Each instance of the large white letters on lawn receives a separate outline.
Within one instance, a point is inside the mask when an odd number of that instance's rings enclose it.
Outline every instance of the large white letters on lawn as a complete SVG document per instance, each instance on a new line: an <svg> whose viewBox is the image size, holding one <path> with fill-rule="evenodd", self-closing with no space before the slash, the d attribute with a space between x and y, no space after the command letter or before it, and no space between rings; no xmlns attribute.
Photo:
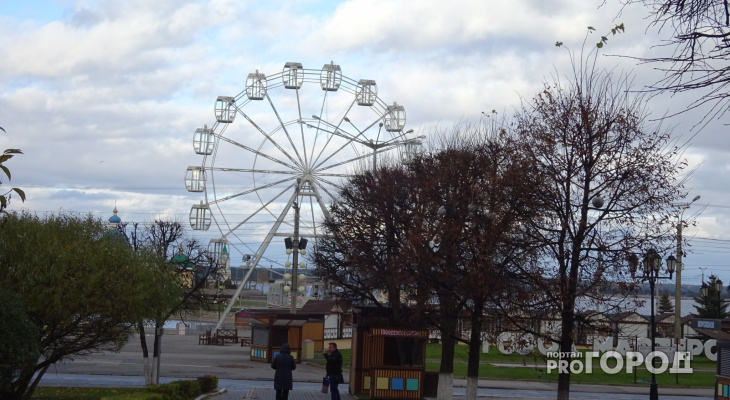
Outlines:
<svg viewBox="0 0 730 400"><path fill-rule="evenodd" d="M539 338L536 341L534 335L504 332L497 336L495 344L499 352L503 354L511 354L515 352L525 354L533 352L536 347L541 354L545 355L559 351L559 344ZM691 357L702 354L712 361L716 361L717 357L716 339L711 339L703 343L698 339L681 339L679 346L675 345L672 338L656 338L655 345L656 351L665 353L684 352L689 352ZM631 351L637 351L646 355L651 351L651 342L650 338L626 339L618 339L615 349L613 345L614 338L610 337L595 337L593 347L593 351L601 353L612 351L624 356ZM482 353L488 353L490 345L486 339L482 346ZM576 351L575 345L571 351Z"/></svg>

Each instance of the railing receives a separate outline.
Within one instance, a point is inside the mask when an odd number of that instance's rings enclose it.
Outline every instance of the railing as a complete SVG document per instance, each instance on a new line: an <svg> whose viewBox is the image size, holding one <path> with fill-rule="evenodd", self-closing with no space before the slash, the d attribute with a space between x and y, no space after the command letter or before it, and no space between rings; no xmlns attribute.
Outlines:
<svg viewBox="0 0 730 400"><path fill-rule="evenodd" d="M352 327L342 327L342 336L338 338L338 328L324 328L324 339L335 339L352 338Z"/></svg>

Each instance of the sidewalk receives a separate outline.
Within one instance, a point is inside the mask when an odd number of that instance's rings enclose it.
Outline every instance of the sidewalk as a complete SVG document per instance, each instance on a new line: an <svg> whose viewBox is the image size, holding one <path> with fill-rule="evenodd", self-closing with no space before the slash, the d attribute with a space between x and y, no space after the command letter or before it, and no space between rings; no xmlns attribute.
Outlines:
<svg viewBox="0 0 730 400"><path fill-rule="evenodd" d="M214 400L240 400L245 398L251 388L273 388L273 372L269 364L250 360L250 348L234 344L219 346L198 345L197 335L164 335L162 341L161 374L163 382L178 379L193 379L203 375L213 374L219 377L219 388L229 390ZM51 367L42 380L41 386L97 386L144 387L142 356L138 338L134 338L118 353L100 353L66 362ZM514 399L555 398L557 383L480 379L478 396L490 398L508 398ZM571 387L571 398L609 400L648 394L649 388L647 383L623 386L582 384L573 383ZM325 400L330 397L313 396L320 390L324 370L321 366L303 361L294 372L295 388L291 395L304 397L292 397L292 400ZM671 388L659 386L660 397L673 396L677 398L711 399L714 394L713 388ZM466 379L455 379L453 383L455 400L465 396ZM299 390L316 392L313 394L293 394ZM347 393L348 387L345 383L341 388L341 393ZM345 381L349 382L348 370L344 372Z"/></svg>

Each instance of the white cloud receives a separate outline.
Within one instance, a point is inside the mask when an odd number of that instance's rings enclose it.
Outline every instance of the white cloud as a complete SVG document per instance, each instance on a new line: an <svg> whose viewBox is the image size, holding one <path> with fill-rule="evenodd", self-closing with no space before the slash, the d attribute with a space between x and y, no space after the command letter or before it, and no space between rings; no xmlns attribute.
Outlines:
<svg viewBox="0 0 730 400"><path fill-rule="evenodd" d="M624 21L626 32L610 37L603 54L643 55L659 41L652 31L645 35L642 9L631 9L615 20L617 5L596 0L515 1L355 0L343 2L318 1L294 2L243 2L235 0L187 1L178 0L68 1L42 8L57 14L38 16L0 7L0 123L9 133L0 135L0 148L19 147L27 154L12 159L13 183L28 189L28 200L23 206L36 210L72 210L98 212L108 217L115 201L125 221L169 212L186 221L189 208L203 197L185 191L182 180L187 165L199 165L203 158L193 153L191 140L195 128L214 124L213 103L217 95L235 95L243 90L247 74L256 70L271 76L280 72L286 61L301 61L306 68L318 69L333 59L350 79L376 79L382 101L405 105L409 127L427 135L437 123L442 129L459 120L477 120L484 110L510 114L520 97L531 98L540 88L544 77L569 73L570 60L567 49L554 47L555 41L562 41L569 50L578 51L586 39L587 50L616 24ZM710 203L727 204L729 143L720 120L692 139L691 164L704 160L688 185ZM650 66L638 66L630 59L601 57L601 65L635 71L638 86L654 82L657 74ZM722 228L728 210L719 207L706 209L707 226L701 234L730 238L730 232ZM655 116L686 106L687 97L658 96L649 103ZM669 121L689 138L698 115L694 112ZM243 205L241 213L251 212L254 202ZM238 186L250 185L250 177L241 177ZM589 24L597 29L585 38ZM321 91L311 97L320 102ZM251 144L260 145L260 135Z"/></svg>

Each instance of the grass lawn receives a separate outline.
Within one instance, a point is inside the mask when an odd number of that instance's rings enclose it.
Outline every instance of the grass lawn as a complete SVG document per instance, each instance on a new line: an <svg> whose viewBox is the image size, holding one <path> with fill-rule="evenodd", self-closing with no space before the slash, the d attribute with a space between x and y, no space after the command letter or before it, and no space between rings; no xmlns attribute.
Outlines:
<svg viewBox="0 0 730 400"><path fill-rule="evenodd" d="M499 352L496 348L492 347L490 353L480 354L480 362L479 377L487 379L501 379L552 382L557 382L557 370L547 374L545 356L539 354L524 356L517 354L506 355ZM608 374L600 370L598 359L593 359L593 373L571 374L571 382L578 383L593 383L623 385L647 385L651 378L651 374L643 366L637 369L637 373L626 373L625 366L618 374ZM716 363L702 356L695 356L690 365L695 371L690 374L679 374L679 387L713 387L715 380ZM455 350L454 363L454 378L466 378L468 354L468 347L464 345L458 345ZM427 371L438 371L440 366L441 348L440 344L429 344L426 349ZM677 375L666 372L656 377L659 386L677 386ZM350 349L340 349L343 356L343 365L345 369L349 368L351 357ZM315 354L315 359L310 362L324 366L326 362L321 354ZM615 360L609 360L609 366L615 366ZM493 364L508 364L516 366L497 366Z"/></svg>

